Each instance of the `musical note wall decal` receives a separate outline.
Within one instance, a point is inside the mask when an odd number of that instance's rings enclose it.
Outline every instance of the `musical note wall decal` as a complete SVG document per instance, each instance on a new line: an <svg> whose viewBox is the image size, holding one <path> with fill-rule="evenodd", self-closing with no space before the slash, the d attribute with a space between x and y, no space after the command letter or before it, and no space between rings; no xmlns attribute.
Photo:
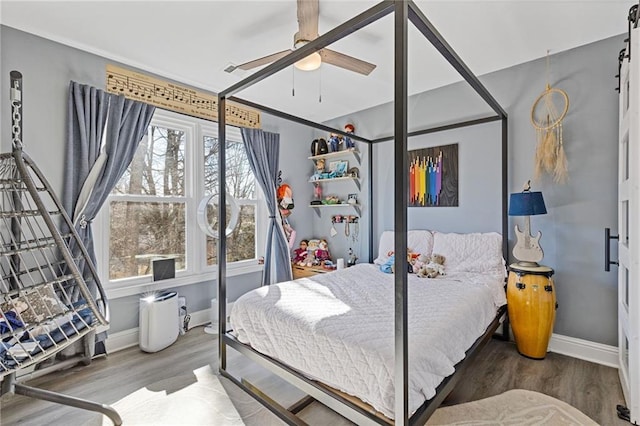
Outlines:
<svg viewBox="0 0 640 426"><path fill-rule="evenodd" d="M106 90L110 93L121 94L127 98L137 100L165 109L217 122L218 106L218 101L217 97L206 92L181 86L150 76L109 64L106 67ZM240 127L255 128L261 128L261 117L258 111L242 106L226 102L226 118L227 124Z"/></svg>

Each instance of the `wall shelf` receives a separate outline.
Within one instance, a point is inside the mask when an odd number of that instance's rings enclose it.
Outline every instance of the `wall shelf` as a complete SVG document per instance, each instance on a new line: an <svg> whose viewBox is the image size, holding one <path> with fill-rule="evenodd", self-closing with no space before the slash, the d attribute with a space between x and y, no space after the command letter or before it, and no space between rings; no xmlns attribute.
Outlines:
<svg viewBox="0 0 640 426"><path fill-rule="evenodd" d="M339 203L337 204L320 204L316 205L310 204L309 206L310 208L314 208L318 216L321 216L321 209L326 208L333 208L350 207L354 209L358 214L360 217L361 215L361 206L358 204Z"/></svg>
<svg viewBox="0 0 640 426"><path fill-rule="evenodd" d="M343 177L332 178L324 179L310 180L307 182L312 183L317 183L321 184L333 182L348 181L354 181L358 189L359 192L361 188L359 177L349 176L345 176Z"/></svg>
<svg viewBox="0 0 640 426"><path fill-rule="evenodd" d="M332 152L326 154L322 154L308 157L309 160L327 159L332 158L337 158L342 157L346 155L353 155L359 164L360 162L360 152L355 148L352 148L343 150Z"/></svg>

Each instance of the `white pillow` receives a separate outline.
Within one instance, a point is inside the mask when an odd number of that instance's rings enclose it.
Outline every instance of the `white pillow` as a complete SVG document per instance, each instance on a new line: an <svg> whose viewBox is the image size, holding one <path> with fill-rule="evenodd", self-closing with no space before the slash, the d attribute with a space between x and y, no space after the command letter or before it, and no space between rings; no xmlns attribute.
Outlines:
<svg viewBox="0 0 640 426"><path fill-rule="evenodd" d="M408 230L407 235L408 248L412 253L431 255L433 246L433 233L428 230ZM374 260L374 264L382 265L389 259L388 252L394 251L394 231L384 231L380 237L378 253L378 257Z"/></svg>
<svg viewBox="0 0 640 426"><path fill-rule="evenodd" d="M447 273L454 272L492 272L504 270L505 264L502 254L502 238L501 234L495 232L487 233L472 233L464 234L435 232L433 237L434 241L433 246L433 253L445 256L445 270Z"/></svg>

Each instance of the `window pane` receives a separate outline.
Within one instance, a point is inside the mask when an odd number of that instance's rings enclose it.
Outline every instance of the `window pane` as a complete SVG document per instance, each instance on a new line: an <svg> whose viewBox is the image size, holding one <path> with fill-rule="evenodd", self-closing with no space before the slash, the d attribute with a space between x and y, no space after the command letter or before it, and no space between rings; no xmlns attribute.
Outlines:
<svg viewBox="0 0 640 426"><path fill-rule="evenodd" d="M256 227L255 215L256 211L255 205L240 205L240 213L237 225L231 235L227 236L227 262L255 259L256 257L255 243ZM216 240L207 236L207 265L217 264L217 257ZM208 217L211 218L217 213L215 208L211 208Z"/></svg>
<svg viewBox="0 0 640 426"><path fill-rule="evenodd" d="M126 194L160 196L184 196L185 192L184 176L185 166L185 132L151 125L149 129L148 137L142 140L130 165L113 190L111 194Z"/></svg>
<svg viewBox="0 0 640 426"><path fill-rule="evenodd" d="M182 270L186 269L185 258L185 205L181 203L151 203L129 202L110 202L110 218L109 279L114 280L151 274L151 260L158 257L172 257L176 259L176 270Z"/></svg>
<svg viewBox="0 0 640 426"><path fill-rule="evenodd" d="M243 143L234 141L227 140L226 151L226 182L228 191L235 199L255 199L255 178L249 165L249 161ZM203 139L204 143L205 163L205 193L209 195L217 193L217 171L218 151L218 139L206 135Z"/></svg>

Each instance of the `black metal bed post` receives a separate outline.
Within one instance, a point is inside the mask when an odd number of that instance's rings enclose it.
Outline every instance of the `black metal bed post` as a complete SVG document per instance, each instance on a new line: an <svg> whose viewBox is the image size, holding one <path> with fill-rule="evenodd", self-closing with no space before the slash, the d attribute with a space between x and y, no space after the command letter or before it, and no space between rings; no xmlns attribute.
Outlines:
<svg viewBox="0 0 640 426"><path fill-rule="evenodd" d="M369 240L368 249L369 253L368 260L369 263L373 263L374 257L373 259L374 242L373 244L374 228L374 219L373 196L373 176L372 172L373 168L373 143L369 142L367 145L367 170L369 178L368 195L369 223L368 227L369 231Z"/></svg>
<svg viewBox="0 0 640 426"><path fill-rule="evenodd" d="M508 247L508 237L509 233L508 224L508 120L506 114L502 119L502 224L503 246L503 258L507 263L509 258ZM502 340L509 341L509 320L508 315L505 315L505 319L502 324Z"/></svg>
<svg viewBox="0 0 640 426"><path fill-rule="evenodd" d="M222 371L226 370L226 347L224 342L223 335L226 331L226 304L226 214L226 98L223 96L219 96L218 101L218 193L218 234L217 249L218 271L217 282L218 280L218 310L219 340L218 344L219 350L219 370Z"/></svg>
<svg viewBox="0 0 640 426"><path fill-rule="evenodd" d="M407 172L408 94L407 72L408 58L408 0L404 0L395 2L394 17L394 174L395 197L394 212L395 290L395 318L394 322L395 336L395 403L394 416L395 424L403 426L409 423L408 400L408 330L407 300L408 292L407 239L407 224L408 220L407 207L408 196L407 189L408 176Z"/></svg>

